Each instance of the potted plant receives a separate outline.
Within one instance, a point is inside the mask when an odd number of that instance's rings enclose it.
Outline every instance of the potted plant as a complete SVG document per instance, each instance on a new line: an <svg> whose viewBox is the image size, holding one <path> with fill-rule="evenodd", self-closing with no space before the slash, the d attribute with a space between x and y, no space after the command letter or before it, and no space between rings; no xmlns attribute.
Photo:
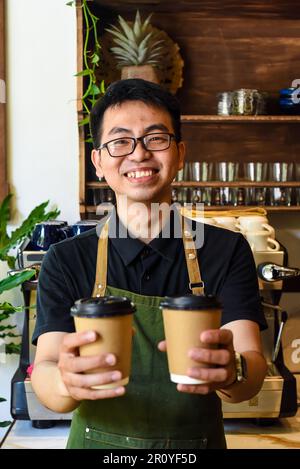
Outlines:
<svg viewBox="0 0 300 469"><path fill-rule="evenodd" d="M157 71L165 51L164 44L164 40L160 38L160 33L151 26L150 21L152 14L149 15L143 23L139 11L137 11L134 22L126 22L122 16L118 16L119 27L111 25L111 29L107 28L106 31L110 33L113 37L114 46L109 49L115 57L117 63L117 67L121 69L121 78L141 78L158 83Z"/></svg>
<svg viewBox="0 0 300 469"><path fill-rule="evenodd" d="M1 274L4 278L0 280L0 364L3 360L2 355L20 354L20 344L14 342L19 336L15 330L15 325L10 323L10 320L13 315L24 310L24 306L15 306L2 295L11 291L27 280L31 279L36 273L36 269L25 269L12 275L6 276L7 270L15 268L16 257L12 254L11 250L19 246L23 240L31 235L36 224L40 222L56 218L61 213L57 210L45 211L48 201L34 208L22 224L9 235L7 230L10 217L10 204L13 194L9 194L0 205L0 256ZM0 428L10 425L10 421L0 421ZM0 397L0 403L6 401L4 397Z"/></svg>

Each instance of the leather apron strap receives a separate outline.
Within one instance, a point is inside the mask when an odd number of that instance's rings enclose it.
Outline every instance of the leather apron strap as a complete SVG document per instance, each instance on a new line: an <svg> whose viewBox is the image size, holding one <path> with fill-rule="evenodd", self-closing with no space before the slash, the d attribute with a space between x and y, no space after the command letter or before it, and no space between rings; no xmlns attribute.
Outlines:
<svg viewBox="0 0 300 469"><path fill-rule="evenodd" d="M108 246L108 238L109 218L102 229L98 242L96 269L95 282L92 297L100 297L105 296L105 292L107 283L107 268Z"/></svg>
<svg viewBox="0 0 300 469"><path fill-rule="evenodd" d="M197 253L191 232L185 226L182 230L182 239L183 239L185 255L189 278L189 287L194 295L204 295L204 283L202 280L197 255ZM93 297L97 297L104 296L106 288L107 282L108 235L109 219L108 219L101 231L98 243L97 257L95 282L93 292ZM180 215L182 220L185 225L182 215Z"/></svg>

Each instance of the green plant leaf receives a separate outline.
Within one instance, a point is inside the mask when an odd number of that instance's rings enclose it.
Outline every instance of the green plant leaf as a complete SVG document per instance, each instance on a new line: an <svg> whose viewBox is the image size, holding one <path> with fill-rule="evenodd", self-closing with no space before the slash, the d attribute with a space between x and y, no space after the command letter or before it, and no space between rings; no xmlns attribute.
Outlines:
<svg viewBox="0 0 300 469"><path fill-rule="evenodd" d="M16 326L8 325L4 326L0 326L0 331L3 332L5 330L10 330L15 329Z"/></svg>
<svg viewBox="0 0 300 469"><path fill-rule="evenodd" d="M7 399L0 397L0 404L2 402L6 402L7 400Z"/></svg>
<svg viewBox="0 0 300 469"><path fill-rule="evenodd" d="M93 143L93 141L92 137L89 138L84 141L88 143Z"/></svg>
<svg viewBox="0 0 300 469"><path fill-rule="evenodd" d="M0 253L0 259L2 259L7 253L10 249L15 247L21 243L26 237L31 235L37 223L51 219L55 219L60 213L60 211L56 209L45 213L45 209L49 202L50 201L46 201L33 209L28 216L18 228L11 233L11 236L5 245L1 246Z"/></svg>
<svg viewBox="0 0 300 469"><path fill-rule="evenodd" d="M105 92L105 83L103 79L100 84L100 91L103 95Z"/></svg>
<svg viewBox="0 0 300 469"><path fill-rule="evenodd" d="M3 428L8 426L13 422L9 421L3 421L1 422L0 423L0 427Z"/></svg>
<svg viewBox="0 0 300 469"><path fill-rule="evenodd" d="M131 47L135 47L133 46L137 43L135 42L137 41L128 39L119 29L111 25L112 29L107 28L105 29L106 31L111 33L114 37L114 41L116 37L117 38L121 41L122 41L122 44L125 43Z"/></svg>
<svg viewBox="0 0 300 469"><path fill-rule="evenodd" d="M96 53L94 53L91 60L92 63L95 64L99 63L100 59L99 55Z"/></svg>
<svg viewBox="0 0 300 469"><path fill-rule="evenodd" d="M142 24L141 21L141 17L139 11L140 10L137 10L135 19L133 27L133 31L135 35L135 36L139 35L141 28Z"/></svg>
<svg viewBox="0 0 300 469"><path fill-rule="evenodd" d="M10 214L10 204L12 196L12 194L8 194L3 201L0 206L0 247L4 245L7 241L9 239L7 233L7 225L9 220Z"/></svg>
<svg viewBox="0 0 300 469"><path fill-rule="evenodd" d="M67 1L66 6L72 6L76 4L76 1L74 0L68 2Z"/></svg>
<svg viewBox="0 0 300 469"><path fill-rule="evenodd" d="M129 56L133 56L136 59L138 55L138 53L136 49L136 45L134 45L134 47L123 42L119 39L114 38L115 45L116 44L120 46L120 48L116 47L115 49L121 50L127 52ZM111 48L112 52L113 51L112 49L114 48Z"/></svg>
<svg viewBox="0 0 300 469"><path fill-rule="evenodd" d="M9 318L10 314L13 314L11 313L0 313L0 322L5 320Z"/></svg>
<svg viewBox="0 0 300 469"><path fill-rule="evenodd" d="M89 123L90 120L89 117L85 117L85 118L80 121L79 120L78 126L80 127L85 125Z"/></svg>
<svg viewBox="0 0 300 469"><path fill-rule="evenodd" d="M16 273L0 281L0 294L1 294L6 290L10 290L18 286L24 282L25 281L30 279L31 278L35 275L35 271L34 269L30 269L25 271Z"/></svg>
<svg viewBox="0 0 300 469"><path fill-rule="evenodd" d="M6 344L6 350L5 350L7 354L20 354L21 348L21 344L8 343L10 344Z"/></svg>
<svg viewBox="0 0 300 469"><path fill-rule="evenodd" d="M98 86L95 84L94 83L91 87L89 95L96 96L94 95L100 94L100 90Z"/></svg>
<svg viewBox="0 0 300 469"><path fill-rule="evenodd" d="M2 333L0 334L0 338L10 337L11 338L18 338L22 336L19 334L15 334L11 332L6 332L8 333Z"/></svg>
<svg viewBox="0 0 300 469"><path fill-rule="evenodd" d="M84 70L83 70L75 74L74 76L85 76L90 75L90 70L86 69Z"/></svg>
<svg viewBox="0 0 300 469"><path fill-rule="evenodd" d="M146 19L142 25L142 28L141 26L142 33L145 33L150 24L151 16L152 18L153 13L151 13Z"/></svg>
<svg viewBox="0 0 300 469"><path fill-rule="evenodd" d="M15 268L16 258L17 257L6 255L2 255L0 258L1 261L7 262L8 266L10 269L14 269Z"/></svg>
<svg viewBox="0 0 300 469"><path fill-rule="evenodd" d="M13 306L12 304L8 302L3 302L5 303L0 303L0 310L7 312L7 313L20 311L24 309L23 308L22 306L18 307Z"/></svg>
<svg viewBox="0 0 300 469"><path fill-rule="evenodd" d="M118 18L120 25L122 28L125 34L130 40L134 41L134 36L133 32L131 28L125 20L119 15L118 14Z"/></svg>

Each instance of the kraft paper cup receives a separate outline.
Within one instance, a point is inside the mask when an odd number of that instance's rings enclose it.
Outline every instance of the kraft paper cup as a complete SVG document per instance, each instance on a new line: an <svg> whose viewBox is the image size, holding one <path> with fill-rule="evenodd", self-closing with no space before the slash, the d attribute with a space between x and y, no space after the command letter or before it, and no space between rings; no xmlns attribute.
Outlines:
<svg viewBox="0 0 300 469"><path fill-rule="evenodd" d="M219 329L221 322L221 306L214 296L206 296L186 295L178 297L167 297L161 302L160 306L162 310L165 334L167 345L167 354L170 377L171 381L175 383L192 384L203 384L207 381L200 380L187 376L187 368L195 366L209 367L204 363L200 364L189 357L187 352L192 348L196 347L215 348L215 346L204 344L200 341L200 336L203 331L210 329Z"/></svg>
<svg viewBox="0 0 300 469"><path fill-rule="evenodd" d="M103 297L81 299L77 301L71 309L71 314L74 318L76 332L93 331L97 332L97 339L95 342L81 346L79 350L81 356L87 356L98 355L106 353L113 353L117 358L117 362L115 366L109 367L109 371L118 370L122 372L122 379L119 381L97 386L92 386L93 389L108 389L117 387L128 384L130 375L132 348L132 325L133 315L135 308L128 298L124 297L105 296ZM86 374L93 373L107 372L108 368L96 368L87 371Z"/></svg>

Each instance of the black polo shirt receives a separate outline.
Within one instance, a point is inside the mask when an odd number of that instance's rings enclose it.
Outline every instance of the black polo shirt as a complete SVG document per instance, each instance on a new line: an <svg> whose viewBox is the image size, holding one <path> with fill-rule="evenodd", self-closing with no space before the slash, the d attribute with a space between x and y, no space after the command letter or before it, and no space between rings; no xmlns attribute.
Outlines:
<svg viewBox="0 0 300 469"><path fill-rule="evenodd" d="M70 308L77 299L92 296L95 276L98 236L102 225L100 221L99 227L51 246L43 261L38 284L37 307L37 319L32 341L35 345L39 336L44 333L53 331L74 332L73 319L70 315ZM198 260L205 287L205 293L217 295L223 306L222 324L241 319L256 321L262 330L267 327L260 301L255 264L249 244L241 234L209 225L195 224L204 230L204 243L197 251ZM160 296L171 296L191 293L182 239L175 237L172 229L169 238L159 236L147 244L131 237L108 237L108 262L107 281L108 285L143 295Z"/></svg>

